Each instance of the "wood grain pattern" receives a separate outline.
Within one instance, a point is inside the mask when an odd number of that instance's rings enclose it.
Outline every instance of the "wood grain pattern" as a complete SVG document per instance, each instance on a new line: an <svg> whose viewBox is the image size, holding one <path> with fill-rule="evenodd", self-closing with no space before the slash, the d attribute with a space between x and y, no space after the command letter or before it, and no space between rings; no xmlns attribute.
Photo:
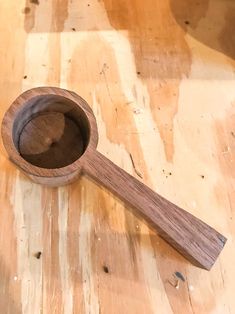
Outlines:
<svg viewBox="0 0 235 314"><path fill-rule="evenodd" d="M1 143L0 150L0 278L0 303L1 313L127 313L232 314L235 308L234 287L235 270L234 219L234 133L235 80L234 71L234 2L229 0L169 1L101 1L38 1L38 4L23 0L15 1L10 0L0 2L0 64L1 118L15 98L24 91L36 86L56 86L73 90L84 98L92 107L99 126L100 139L98 150L129 173L140 179L133 168L130 153L136 168L143 178L142 181L160 194L214 227L228 238L225 248L210 272L206 272L191 265L160 238L109 192L85 177L70 186L57 189L43 188L34 184L11 165ZM184 275L185 282L179 280L179 289L175 288L177 282L173 275L177 270ZM42 252L40 259L34 258L38 250ZM104 272L103 265L108 267L109 273ZM170 61L174 58L174 69Z"/></svg>
<svg viewBox="0 0 235 314"><path fill-rule="evenodd" d="M90 154L88 158L84 159L84 171L101 184L110 190L130 205L136 209L138 213L148 220L157 231L161 237L174 247L184 256L196 265L205 269L210 270L224 246L226 242L226 238L204 223L170 202L163 198L143 184L118 167L98 152L93 153L95 154Z"/></svg>
<svg viewBox="0 0 235 314"><path fill-rule="evenodd" d="M96 122L92 111L84 100L73 92L68 91L54 87L38 87L27 91L20 95L13 103L4 115L1 131L4 145L11 161L14 163L35 182L51 186L57 186L70 183L78 177L81 171L81 166L80 157L87 151L95 149L98 138Z"/></svg>
<svg viewBox="0 0 235 314"><path fill-rule="evenodd" d="M82 155L84 150L84 144L80 130L74 122L60 113L54 113L49 113L45 115L41 115L31 120L24 128L20 136L19 145L19 151L22 157L30 163L42 168L60 168L68 165L72 163Z"/></svg>
<svg viewBox="0 0 235 314"><path fill-rule="evenodd" d="M71 183L77 178L80 171L85 172L104 186L112 191L129 205L135 208L145 219L149 220L160 236L170 244L185 257L198 266L208 270L213 266L227 239L212 228L190 214L163 198L110 161L96 150L98 134L95 118L87 103L73 92L53 87L39 87L28 91L19 96L10 107L4 116L2 124L2 134L3 142L11 160L31 178L34 182L55 187ZM136 175L141 176L135 167L132 155L130 156Z"/></svg>

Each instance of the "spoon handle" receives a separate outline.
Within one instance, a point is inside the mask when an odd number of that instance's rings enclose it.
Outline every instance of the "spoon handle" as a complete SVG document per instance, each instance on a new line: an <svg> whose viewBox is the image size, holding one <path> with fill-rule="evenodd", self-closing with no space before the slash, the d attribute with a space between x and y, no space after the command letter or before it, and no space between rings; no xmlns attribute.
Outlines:
<svg viewBox="0 0 235 314"><path fill-rule="evenodd" d="M111 191L133 208L135 208L140 215L149 221L152 226L156 229L159 235L186 258L194 264L207 270L210 270L224 246L226 238L208 225L184 210L165 199L135 178L116 165L97 151L84 160L84 172L86 173L96 181Z"/></svg>

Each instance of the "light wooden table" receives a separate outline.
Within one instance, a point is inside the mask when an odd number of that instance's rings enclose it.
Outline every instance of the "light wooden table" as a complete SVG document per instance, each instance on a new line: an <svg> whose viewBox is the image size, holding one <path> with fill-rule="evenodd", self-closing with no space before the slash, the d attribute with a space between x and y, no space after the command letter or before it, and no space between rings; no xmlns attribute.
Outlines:
<svg viewBox="0 0 235 314"><path fill-rule="evenodd" d="M17 1L9 0L0 2L0 119L12 101L23 91L35 86L48 85L60 86L73 90L85 98L92 107L96 116L100 132L99 150L117 164L162 195L213 226L227 237L228 241L220 257L211 271L207 272L194 267L166 244L122 203L110 193L96 185L85 177L71 186L54 189L45 188L32 183L9 162L1 143L0 161L0 314L74 313L137 314L147 313L168 314L235 313L235 223L235 2L227 0L144 0L61 0ZM177 270L184 276L185 282L180 280L178 289L173 275ZM133 157L135 167L144 179L138 178L129 154ZM42 251L39 259L34 255Z"/></svg>

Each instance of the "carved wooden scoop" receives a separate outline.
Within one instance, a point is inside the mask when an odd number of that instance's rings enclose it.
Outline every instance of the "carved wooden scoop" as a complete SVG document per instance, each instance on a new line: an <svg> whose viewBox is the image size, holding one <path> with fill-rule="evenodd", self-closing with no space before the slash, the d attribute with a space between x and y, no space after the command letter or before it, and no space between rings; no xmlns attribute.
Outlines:
<svg viewBox="0 0 235 314"><path fill-rule="evenodd" d="M185 257L198 266L208 270L213 266L226 241L225 237L192 215L163 198L113 163L96 150L98 138L97 124L92 110L84 100L73 92L53 87L40 87L28 91L19 96L5 114L2 125L2 134L3 142L11 160L26 174L34 181L38 183L53 186L63 185L71 182L78 178L79 174L83 172L87 174L114 193L134 208L145 218L149 221L163 239L164 239Z"/></svg>

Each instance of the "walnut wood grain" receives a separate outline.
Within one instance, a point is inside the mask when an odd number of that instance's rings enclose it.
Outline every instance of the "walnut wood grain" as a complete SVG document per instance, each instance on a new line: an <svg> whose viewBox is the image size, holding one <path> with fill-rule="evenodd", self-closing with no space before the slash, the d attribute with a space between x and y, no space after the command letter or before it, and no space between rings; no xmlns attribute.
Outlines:
<svg viewBox="0 0 235 314"><path fill-rule="evenodd" d="M140 214L151 223L154 228L158 231L159 235L184 256L194 264L205 269L210 270L224 246L226 238L215 230L200 220L189 213L163 198L148 187L124 171L100 153L96 152L85 161L83 170L98 182L110 190L131 206L137 209Z"/></svg>
<svg viewBox="0 0 235 314"><path fill-rule="evenodd" d="M22 157L30 163L39 167L51 169L64 167L76 161L83 153L85 148L80 129L75 122L62 114L53 112L41 115L31 120L24 128L20 135L19 142L19 151Z"/></svg>
<svg viewBox="0 0 235 314"><path fill-rule="evenodd" d="M6 113L3 120L2 129L3 142L11 160L34 181L41 184L55 186L67 184L77 179L83 170L94 179L117 195L129 205L135 208L143 217L149 221L159 234L163 238L186 258L196 265L208 270L213 266L227 239L215 230L192 215L163 198L139 181L114 164L96 150L98 134L95 118L89 106L81 97L70 91L52 87L43 87L30 90L19 96Z"/></svg>
<svg viewBox="0 0 235 314"><path fill-rule="evenodd" d="M72 182L79 177L81 170L81 160L79 159L84 153L84 152L96 147L98 139L96 123L93 113L87 103L75 93L62 89L54 87L38 87L27 91L20 95L12 104L5 114L2 124L2 137L4 145L11 161L15 164L27 175L34 181L43 185L54 186L64 185Z"/></svg>

